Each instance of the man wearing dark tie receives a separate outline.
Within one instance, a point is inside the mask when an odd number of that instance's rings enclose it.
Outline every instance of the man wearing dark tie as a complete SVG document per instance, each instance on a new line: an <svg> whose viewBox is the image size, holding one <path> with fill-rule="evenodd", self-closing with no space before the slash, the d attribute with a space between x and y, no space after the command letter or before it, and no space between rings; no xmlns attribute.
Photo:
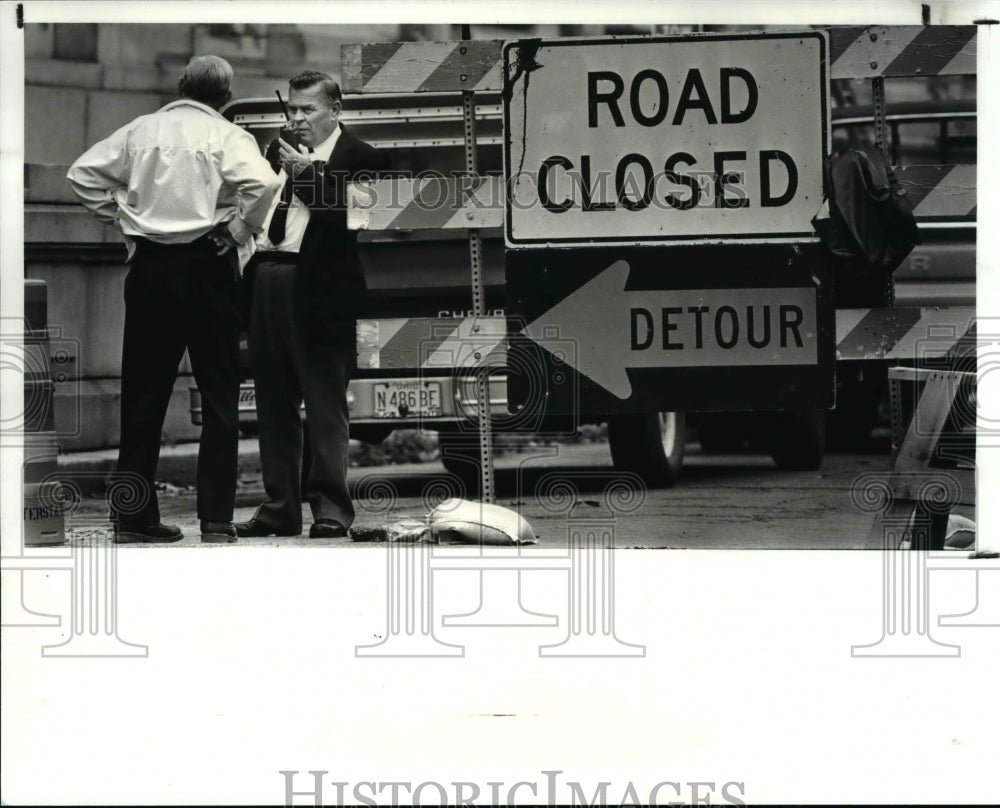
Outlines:
<svg viewBox="0 0 1000 808"><path fill-rule="evenodd" d="M299 409L303 401L309 426L311 461L305 492L314 519L309 534L312 538L344 538L355 517L347 485L349 430L347 385L356 363L355 331L357 313L367 293L364 274L356 252L356 234L346 228L346 183L371 177L388 166L385 155L351 135L339 122L342 102L339 85L328 75L306 70L289 81L288 115L298 147L281 138L270 145L266 154L285 186L247 271L252 288L248 340L255 381L261 464L266 497L250 521L235 525L239 536L295 536L302 532L301 481L303 430Z"/></svg>

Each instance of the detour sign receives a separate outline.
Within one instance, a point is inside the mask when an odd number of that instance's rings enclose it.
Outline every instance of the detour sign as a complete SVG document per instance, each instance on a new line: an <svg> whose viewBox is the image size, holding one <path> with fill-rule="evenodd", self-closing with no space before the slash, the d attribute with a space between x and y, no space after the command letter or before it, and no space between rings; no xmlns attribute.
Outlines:
<svg viewBox="0 0 1000 808"><path fill-rule="evenodd" d="M822 165L828 142L827 39L822 31L790 33L512 42L504 47L505 101L506 240L510 248L561 245L798 241L815 239L811 221L822 201Z"/></svg>

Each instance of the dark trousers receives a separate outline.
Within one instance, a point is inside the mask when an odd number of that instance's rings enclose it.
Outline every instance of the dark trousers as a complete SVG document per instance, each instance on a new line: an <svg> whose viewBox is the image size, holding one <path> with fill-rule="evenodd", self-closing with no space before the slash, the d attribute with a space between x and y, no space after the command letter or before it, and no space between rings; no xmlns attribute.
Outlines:
<svg viewBox="0 0 1000 808"><path fill-rule="evenodd" d="M125 524L157 524L161 518L154 486L164 420L183 354L187 348L195 381L201 393L203 420L197 467L197 510L199 519L226 522L232 521L236 486L238 446L239 344L239 274L233 249L219 257L208 242L167 246L141 242L125 282L125 320L122 366L121 434L118 469L122 486L129 487L129 474L136 474L149 485L143 502L128 502L124 490L111 497L114 518Z"/></svg>
<svg viewBox="0 0 1000 808"><path fill-rule="evenodd" d="M347 485L349 436L348 383L355 364L354 346L307 336L302 314L295 304L295 275L294 256L273 260L259 255L254 275L250 315L249 348L253 366L262 475L267 498L254 517L279 532L301 532L302 524L301 472L303 449L303 427L299 407L305 402L311 460L305 493L314 519L333 519L350 528L356 516Z"/></svg>

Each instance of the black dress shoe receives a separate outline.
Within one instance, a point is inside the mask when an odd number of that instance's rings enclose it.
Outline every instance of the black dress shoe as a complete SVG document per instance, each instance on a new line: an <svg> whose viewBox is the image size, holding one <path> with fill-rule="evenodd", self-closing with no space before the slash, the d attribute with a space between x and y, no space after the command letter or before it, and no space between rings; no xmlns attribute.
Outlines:
<svg viewBox="0 0 1000 808"><path fill-rule="evenodd" d="M308 534L310 538L345 538L349 535L347 529L340 522L330 519L320 519L313 523Z"/></svg>
<svg viewBox="0 0 1000 808"><path fill-rule="evenodd" d="M116 526L113 540L115 544L136 543L170 543L182 540L184 536L179 526L160 523L155 525L140 525L120 524Z"/></svg>
<svg viewBox="0 0 1000 808"><path fill-rule="evenodd" d="M202 535L200 540L204 543L233 543L237 541L237 535L235 525L231 522L217 522L205 520L201 520L201 529Z"/></svg>
<svg viewBox="0 0 1000 808"><path fill-rule="evenodd" d="M238 537L245 538L278 536L285 537L298 536L302 532L299 530L291 531L278 529L270 526L262 522L256 518L251 518L248 522L235 523L235 530Z"/></svg>

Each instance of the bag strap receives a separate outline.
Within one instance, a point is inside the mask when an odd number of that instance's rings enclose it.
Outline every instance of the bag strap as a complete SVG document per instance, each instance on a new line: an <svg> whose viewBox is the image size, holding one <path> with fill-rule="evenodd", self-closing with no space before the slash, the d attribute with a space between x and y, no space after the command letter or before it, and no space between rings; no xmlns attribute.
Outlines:
<svg viewBox="0 0 1000 808"><path fill-rule="evenodd" d="M873 159L868 153L862 150L855 150L858 157L857 163L863 187L871 198L880 202L886 201L891 193L891 187L888 175L888 168L882 159Z"/></svg>

